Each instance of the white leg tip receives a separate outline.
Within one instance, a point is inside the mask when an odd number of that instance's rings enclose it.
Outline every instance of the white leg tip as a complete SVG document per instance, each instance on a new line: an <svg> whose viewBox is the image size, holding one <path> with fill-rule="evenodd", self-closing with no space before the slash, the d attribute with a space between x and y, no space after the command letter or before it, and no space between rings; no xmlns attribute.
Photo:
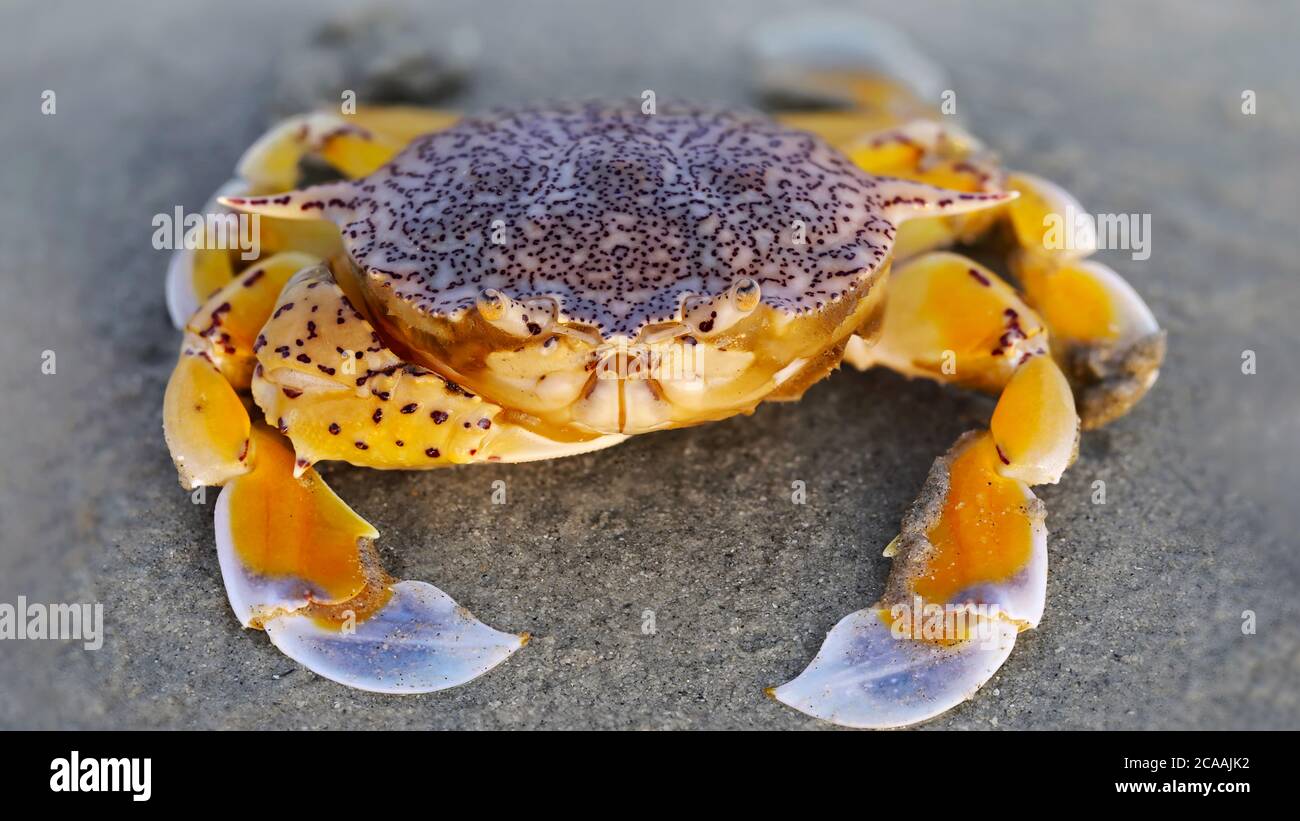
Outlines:
<svg viewBox="0 0 1300 821"><path fill-rule="evenodd" d="M831 630L814 661L795 679L768 692L774 699L808 715L843 726L876 729L895 728L928 720L967 700L1001 667L1013 648L1017 633L1016 626L1001 620L985 622L993 636L947 645L895 636L873 607L846 616Z"/></svg>
<svg viewBox="0 0 1300 821"><path fill-rule="evenodd" d="M308 615L297 613L275 617L265 624L270 639L282 652L325 678L362 690L392 694L432 692L464 684L498 665L526 643L528 637L498 631L480 622L443 591L422 581L401 581L392 586L392 597L380 610L348 631L322 625Z"/></svg>

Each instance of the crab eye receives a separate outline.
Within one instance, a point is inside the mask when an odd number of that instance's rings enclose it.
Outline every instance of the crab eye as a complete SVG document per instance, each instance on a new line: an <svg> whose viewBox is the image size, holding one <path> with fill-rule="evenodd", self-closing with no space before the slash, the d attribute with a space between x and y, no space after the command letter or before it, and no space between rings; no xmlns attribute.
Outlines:
<svg viewBox="0 0 1300 821"><path fill-rule="evenodd" d="M480 314L489 321L499 320L504 315L506 308L506 301L502 294L495 289L484 289L479 295L476 306Z"/></svg>
<svg viewBox="0 0 1300 821"><path fill-rule="evenodd" d="M761 289L756 281L747 277L738 280L733 286L733 292L737 310L746 314L753 311L757 306L761 297Z"/></svg>

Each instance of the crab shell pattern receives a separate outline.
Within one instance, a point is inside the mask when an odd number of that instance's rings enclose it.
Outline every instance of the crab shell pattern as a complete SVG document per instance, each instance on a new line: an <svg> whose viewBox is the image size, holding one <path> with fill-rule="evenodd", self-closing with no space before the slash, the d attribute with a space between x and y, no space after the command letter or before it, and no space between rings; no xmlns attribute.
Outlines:
<svg viewBox="0 0 1300 821"><path fill-rule="evenodd" d="M1071 196L1043 179L1003 171L973 137L934 120L889 84L858 85L857 106L834 112L769 116L720 108L583 103L497 111L470 117L414 108L367 108L349 117L313 113L279 125L251 147L209 211L232 218L235 210L258 217L261 255L250 263L212 243L177 253L168 275L168 304L185 340L164 400L164 429L184 487L220 485L215 534L228 599L243 626L264 629L277 648L319 674L352 687L391 693L426 692L464 684L505 660L528 639L487 627L432 584L389 578L375 560L376 531L330 491L311 466L326 459L382 469L423 469L473 462L547 459L608 447L634 434L747 414L765 400L794 400L844 361L863 369L876 365L1000 395L988 429L966 434L939 460L889 548L894 570L880 601L839 621L803 674L767 694L807 714L850 727L896 727L929 719L970 697L1005 661L1019 632L1037 626L1045 608L1046 512L1029 485L1056 482L1076 456L1079 431L1123 415L1153 384L1163 355L1163 333L1142 300L1113 270L1091 260L1089 241L1061 249L1043 235L1052 214L1083 212ZM1020 290L986 267L940 248L984 237L1002 242ZM326 161L342 179L296 190L305 157Z"/></svg>

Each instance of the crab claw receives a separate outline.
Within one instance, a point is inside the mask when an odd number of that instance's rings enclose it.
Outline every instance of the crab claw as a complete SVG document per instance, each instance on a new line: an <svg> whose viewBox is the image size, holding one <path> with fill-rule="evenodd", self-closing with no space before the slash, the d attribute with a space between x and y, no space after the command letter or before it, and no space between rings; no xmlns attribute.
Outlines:
<svg viewBox="0 0 1300 821"><path fill-rule="evenodd" d="M844 726L873 729L901 727L930 719L967 700L998 670L1010 654L1017 634L1016 627L1004 621L988 622L992 637L948 645L896 637L886 612L870 607L845 616L829 633L815 659L796 679L767 691L769 696L803 713Z"/></svg>
<svg viewBox="0 0 1300 821"><path fill-rule="evenodd" d="M217 501L215 517L219 561L230 604L243 626L264 629L282 652L320 675L354 688L387 693L431 692L463 684L493 668L526 643L527 635L506 634L484 625L437 587L418 581L393 581L379 566L373 543L379 533L335 495L311 468L295 479L293 454L280 437L264 425L253 428L257 460L252 471L227 483Z"/></svg>

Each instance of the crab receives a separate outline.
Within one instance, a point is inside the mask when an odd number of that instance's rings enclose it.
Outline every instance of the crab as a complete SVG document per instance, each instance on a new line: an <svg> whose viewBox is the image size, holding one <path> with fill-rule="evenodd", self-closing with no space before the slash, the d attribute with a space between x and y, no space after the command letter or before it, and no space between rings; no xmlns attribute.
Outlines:
<svg viewBox="0 0 1300 821"><path fill-rule="evenodd" d="M999 396L987 428L967 433L938 459L885 554L894 560L882 598L836 623L803 673L766 693L796 710L843 726L885 728L926 721L971 697L1006 660L1020 632L1036 627L1044 614L1047 564L1045 508L1030 486L1055 483L1076 457L1080 431L1106 424L1131 408L1156 381L1165 335L1141 298L1114 270L1088 258L1095 242L1059 249L1044 241L1045 217L1083 210L1070 194L1036 175L1006 171L980 143L885 77L825 75L852 103L832 111L760 112L689 104L561 103L466 115L412 107L363 108L353 114L313 113L282 122L251 146L209 209L259 218L262 255L248 263L227 249L203 247L176 253L168 274L168 304L184 338L164 399L164 435L185 488L222 486L214 511L217 552L228 600L242 626L264 630L278 649L322 676L355 688L386 693L428 692L461 685L491 670L525 645L529 636L492 629L433 584L386 575L373 548L378 532L329 489L312 466L324 460L398 471L549 459L610 447L634 435L749 414L762 402L795 400L845 362L861 370L877 366ZM978 242L1004 253L1019 288L989 267L947 248ZM336 178L304 186L304 160L332 165Z"/></svg>

